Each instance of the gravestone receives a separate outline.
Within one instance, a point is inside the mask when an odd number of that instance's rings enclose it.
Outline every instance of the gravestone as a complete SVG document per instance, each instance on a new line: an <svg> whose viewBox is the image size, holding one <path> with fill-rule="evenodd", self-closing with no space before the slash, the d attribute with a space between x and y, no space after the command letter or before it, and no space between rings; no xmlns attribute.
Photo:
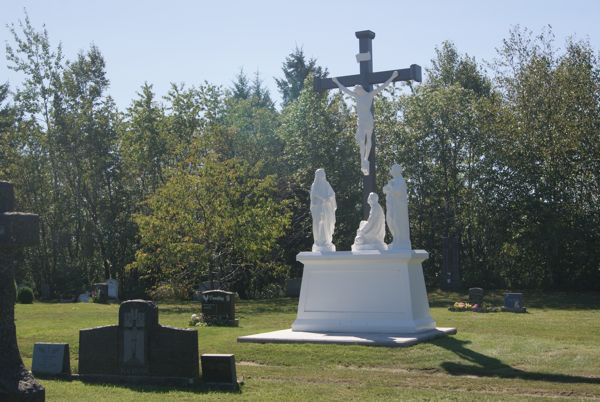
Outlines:
<svg viewBox="0 0 600 402"><path fill-rule="evenodd" d="M107 295L109 299L115 300L119 300L119 281L115 279L111 278L110 278L106 280L107 288Z"/></svg>
<svg viewBox="0 0 600 402"><path fill-rule="evenodd" d="M32 368L33 374L38 375L54 376L67 375L71 375L70 364L70 360L69 345L64 343L35 343L33 351Z"/></svg>
<svg viewBox="0 0 600 402"><path fill-rule="evenodd" d="M98 378L110 381L145 380L154 381L158 379L169 380L181 380L185 383L194 382L199 376L198 341L196 329L179 329L160 325L158 319L158 308L153 302L141 300L131 300L121 303L119 311L119 325L114 325L80 330L79 351L79 374L84 378L93 379Z"/></svg>
<svg viewBox="0 0 600 402"><path fill-rule="evenodd" d="M235 356L232 354L201 354L202 375L204 383L217 385L235 389L238 387L235 363Z"/></svg>
<svg viewBox="0 0 600 402"><path fill-rule="evenodd" d="M473 305L477 304L481 306L483 304L484 294L484 290L481 288L476 287L474 288L469 288L469 303Z"/></svg>
<svg viewBox="0 0 600 402"><path fill-rule="evenodd" d="M286 280L286 296L289 297L299 297L301 288L302 278L291 278Z"/></svg>
<svg viewBox="0 0 600 402"><path fill-rule="evenodd" d="M105 304L108 303L108 285L105 283L94 283L92 286L92 294L95 298L96 302Z"/></svg>
<svg viewBox="0 0 600 402"><path fill-rule="evenodd" d="M14 212L15 202L13 184L0 181L0 401L45 401L45 390L25 367L21 358L17 342L14 314L14 305L16 297L15 281L15 261L17 257L15 249L28 246L33 246L39 244L39 215Z"/></svg>
<svg viewBox="0 0 600 402"><path fill-rule="evenodd" d="M229 292L222 290L210 290L202 293L202 312L204 321L210 324L216 324L238 326L239 321L235 319L235 295L233 292Z"/></svg>
<svg viewBox="0 0 600 402"><path fill-rule="evenodd" d="M524 306L523 297L523 293L504 293L504 310L520 313L522 312L526 312L526 308Z"/></svg>

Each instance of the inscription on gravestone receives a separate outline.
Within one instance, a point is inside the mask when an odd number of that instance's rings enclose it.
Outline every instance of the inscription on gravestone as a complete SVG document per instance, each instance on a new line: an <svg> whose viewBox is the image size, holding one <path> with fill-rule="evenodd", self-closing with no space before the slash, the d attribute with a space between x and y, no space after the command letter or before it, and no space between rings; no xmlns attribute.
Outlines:
<svg viewBox="0 0 600 402"><path fill-rule="evenodd" d="M32 364L32 372L36 375L59 375L63 374L68 375L71 373L70 366L70 360L69 345L64 343L35 343L34 346Z"/></svg>

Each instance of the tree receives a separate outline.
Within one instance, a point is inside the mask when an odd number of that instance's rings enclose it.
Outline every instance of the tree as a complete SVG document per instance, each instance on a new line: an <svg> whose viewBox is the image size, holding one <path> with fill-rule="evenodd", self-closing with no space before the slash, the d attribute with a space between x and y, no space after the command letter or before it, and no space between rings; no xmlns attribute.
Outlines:
<svg viewBox="0 0 600 402"><path fill-rule="evenodd" d="M135 219L140 231L141 247L129 269L139 271L144 279L157 286L167 284L185 294L196 284L205 280L213 280L229 284L234 289L243 293L250 291L242 286L246 271L256 269L278 269L276 242L288 225L289 219L286 202L279 199L274 176L260 177L258 168L236 159L220 160L214 154L196 161L189 161L185 169L177 169L170 177L147 201L147 213L137 215Z"/></svg>
<svg viewBox="0 0 600 402"><path fill-rule="evenodd" d="M282 102L284 107L299 97L305 83L306 79L310 73L315 77L320 78L326 78L328 74L328 70L316 65L316 59L310 59L307 61L302 48L296 47L294 51L289 54L282 66L282 70L284 75L282 78L276 78L276 83L281 94L282 98Z"/></svg>

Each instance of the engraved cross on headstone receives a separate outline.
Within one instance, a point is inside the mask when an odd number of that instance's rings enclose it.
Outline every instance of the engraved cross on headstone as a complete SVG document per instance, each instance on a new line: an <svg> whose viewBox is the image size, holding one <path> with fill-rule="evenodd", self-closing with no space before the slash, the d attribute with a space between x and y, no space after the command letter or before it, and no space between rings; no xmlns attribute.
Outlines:
<svg viewBox="0 0 600 402"><path fill-rule="evenodd" d="M359 53L356 57L360 65L360 74L338 77L337 78L340 84L346 87L358 85L361 85L365 91L369 92L373 91L373 84L383 83L391 77L395 70L399 74L391 81L414 81L421 82L421 67L413 63L409 68L377 72L373 72L372 40L375 38L375 33L369 30L355 32L356 36L359 40ZM371 141L371 146L369 156L369 174L363 177L363 217L367 220L369 213L369 206L367 202L368 195L372 192L375 192L376 183L375 158L375 136L373 135ZM319 92L326 90L337 88L336 82L329 78L323 79L315 78L314 85L314 89ZM373 116L373 109L371 106L371 113Z"/></svg>

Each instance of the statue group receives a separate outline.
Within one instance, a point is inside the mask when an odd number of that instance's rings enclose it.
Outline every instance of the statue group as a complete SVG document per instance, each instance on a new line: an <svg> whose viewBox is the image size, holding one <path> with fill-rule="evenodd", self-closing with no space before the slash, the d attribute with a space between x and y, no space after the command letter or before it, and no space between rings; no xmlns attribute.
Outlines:
<svg viewBox="0 0 600 402"><path fill-rule="evenodd" d="M394 164L390 171L392 177L383 189L386 196L386 214L379 203L379 196L375 193L370 193L368 200L370 211L368 219L361 221L351 251L366 250L410 250L411 248L408 214L408 202L406 182L402 176L402 169L399 164ZM312 248L313 252L330 252L337 251L332 241L335 225L335 214L337 207L334 191L327 180L324 169L317 169L310 193L314 243ZM389 246L384 242L386 222L394 240Z"/></svg>

